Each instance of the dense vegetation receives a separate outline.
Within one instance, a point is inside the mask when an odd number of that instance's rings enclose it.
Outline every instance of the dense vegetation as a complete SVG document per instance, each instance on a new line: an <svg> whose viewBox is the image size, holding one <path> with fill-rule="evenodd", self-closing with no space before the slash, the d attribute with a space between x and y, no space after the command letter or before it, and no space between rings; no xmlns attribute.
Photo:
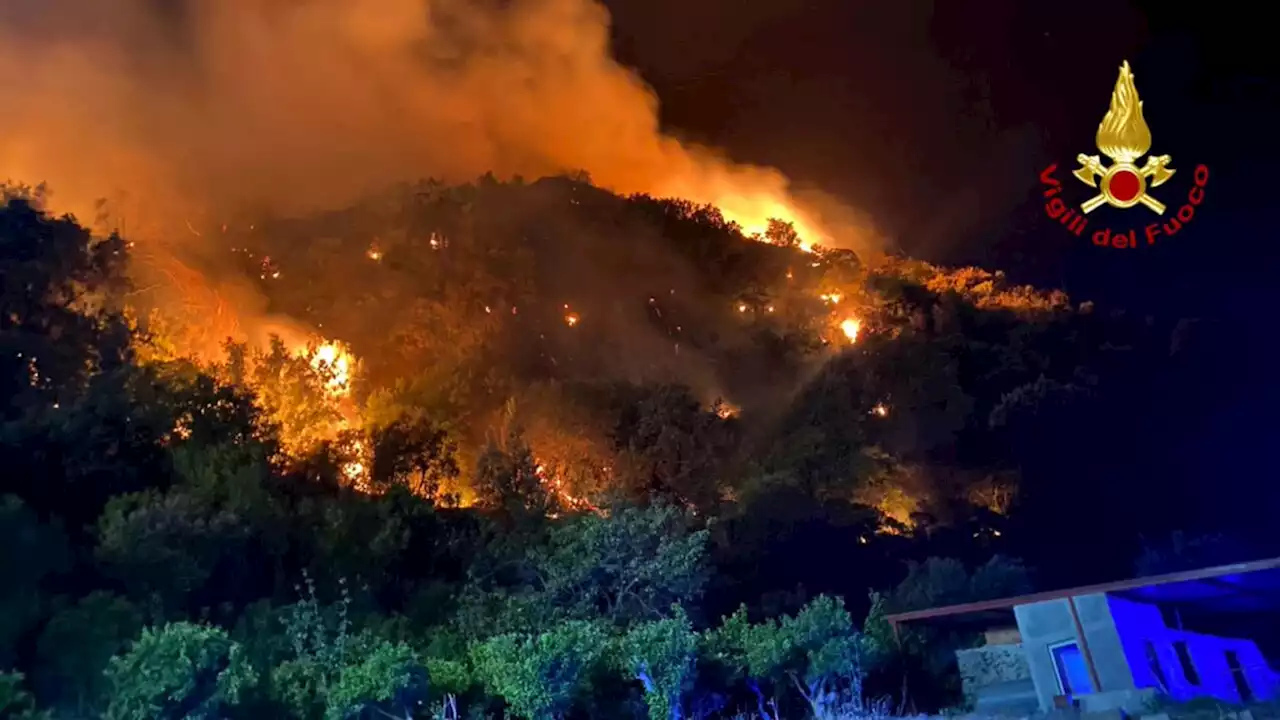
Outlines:
<svg viewBox="0 0 1280 720"><path fill-rule="evenodd" d="M894 708L934 709L957 701L944 639L920 632L892 641L882 614L1131 573L1231 555L1233 477L1204 487L1165 487L1151 455L1161 434L1203 411L1210 399L1186 390L1211 346L1193 323L1137 318L1006 284L1002 275L829 250L803 253L785 223L749 240L712 209L644 197L622 199L569 179L503 184L488 179L467 187L408 186L340 212L299 219L258 218L191 230L227 249L268 299L270 314L302 319L352 348L358 369L316 361L317 349L228 343L220 357L190 357L210 323L146 303L136 280L148 272L126 241L41 212L39 198L13 189L0 215L0 378L6 398L0 429L2 555L0 717L216 718L481 717L841 717L885 696ZM1180 404L1153 415L1149 405L1174 397Z"/></svg>

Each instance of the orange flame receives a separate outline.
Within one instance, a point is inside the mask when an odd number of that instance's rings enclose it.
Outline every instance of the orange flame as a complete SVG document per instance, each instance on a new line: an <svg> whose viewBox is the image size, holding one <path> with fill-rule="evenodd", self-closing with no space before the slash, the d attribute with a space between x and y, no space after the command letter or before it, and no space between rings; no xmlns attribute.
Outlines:
<svg viewBox="0 0 1280 720"><path fill-rule="evenodd" d="M317 347L310 357L311 364L317 371L328 375L327 388L330 393L336 397L346 396L350 390L352 357L346 348L342 344L335 342L325 342ZM304 355L309 353L305 348L298 353Z"/></svg>
<svg viewBox="0 0 1280 720"><path fill-rule="evenodd" d="M850 343L856 343L861 329L861 321L855 318L849 318L840 323L840 328L847 338Z"/></svg>

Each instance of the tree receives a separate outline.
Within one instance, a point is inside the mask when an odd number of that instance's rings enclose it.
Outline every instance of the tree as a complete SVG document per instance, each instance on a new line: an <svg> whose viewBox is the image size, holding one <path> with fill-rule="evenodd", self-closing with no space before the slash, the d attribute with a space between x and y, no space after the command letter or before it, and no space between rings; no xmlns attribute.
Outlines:
<svg viewBox="0 0 1280 720"><path fill-rule="evenodd" d="M786 248L795 248L799 246L800 239L793 223L770 217L764 236L766 240L775 245Z"/></svg>
<svg viewBox="0 0 1280 720"><path fill-rule="evenodd" d="M489 691L505 700L515 715L528 720L558 720L566 715L573 704L576 695L585 689L584 685L592 670L605 654L608 637L599 625L591 622L571 620L538 634L506 634L491 638L475 646L470 653L476 675Z"/></svg>
<svg viewBox="0 0 1280 720"><path fill-rule="evenodd" d="M530 450L518 433L511 433L503 446L491 442L480 457L476 469L474 482L477 501L483 507L497 510L508 523L522 526L542 518L554 507L554 500L543 484L538 471L538 465Z"/></svg>
<svg viewBox="0 0 1280 720"><path fill-rule="evenodd" d="M0 500L0 577L4 578L5 590L0 596L0 666L10 666L16 658L18 641L44 616L48 599L45 584L47 580L70 569L70 550L65 535L57 528L41 523L35 514L20 500L13 496L2 496Z"/></svg>
<svg viewBox="0 0 1280 720"><path fill-rule="evenodd" d="M1144 542L1142 552L1135 561L1135 573L1140 576L1148 576L1229 564L1250 559L1248 548L1231 537L1219 534L1209 535L1197 535L1177 531L1155 542Z"/></svg>
<svg viewBox="0 0 1280 720"><path fill-rule="evenodd" d="M174 425L166 407L157 407L140 388L146 381L145 375L132 366L94 374L70 397L51 404L32 407L21 420L0 425L0 458L7 470L1 483L41 513L56 514L64 520L68 531L78 535L97 520L110 496L150 488L164 489L169 481L169 463L163 447L163 437Z"/></svg>
<svg viewBox="0 0 1280 720"><path fill-rule="evenodd" d="M42 695L55 701L59 707L77 716L84 716L101 709L110 689L103 673L112 657L125 650L132 641L137 638L144 625L143 613L126 599L101 591L95 591L52 616L41 633L38 640L35 682Z"/></svg>
<svg viewBox="0 0 1280 720"><path fill-rule="evenodd" d="M909 561L907 575L891 592L879 594L865 625L869 633L884 641L887 632L882 615L1024 594L1032 590L1030 574L1019 560L995 556L971 571L961 561L951 558L930 557L922 563ZM884 661L898 675L884 684L903 688L912 686L916 694L915 701L926 706L945 706L954 701L960 691L959 678L956 672L954 651L979 641L980 636L967 632L944 632L925 627L905 626L887 649Z"/></svg>
<svg viewBox="0 0 1280 720"><path fill-rule="evenodd" d="M117 236L96 240L70 217L53 218L6 188L0 213L0 274L3 278L0 294L0 394L9 399L2 417L12 419L34 406L45 406L74 396L96 369L118 366L127 356L127 343L120 345L117 330L126 327L122 318L111 313L125 284L122 272L127 255L125 242Z"/></svg>
<svg viewBox="0 0 1280 720"><path fill-rule="evenodd" d="M443 484L454 480L461 473L456 459L457 447L444 429L425 421L414 422L403 416L392 424L375 432L372 440L373 454L371 481L375 488L384 488L394 485L400 485L423 497L434 497Z"/></svg>
<svg viewBox="0 0 1280 720"><path fill-rule="evenodd" d="M707 512L717 509L723 490L719 485L721 465L735 444L728 425L714 413L704 410L688 388L674 384L640 388L634 403L626 405L614 434L619 448L627 454L637 497L658 497Z"/></svg>
<svg viewBox="0 0 1280 720"><path fill-rule="evenodd" d="M38 710L35 700L23 686L24 676L20 673L5 672L0 674L0 719L7 720L52 720L51 714L47 711Z"/></svg>
<svg viewBox="0 0 1280 720"><path fill-rule="evenodd" d="M135 599L159 601L164 611L173 612L183 610L193 595L203 590L216 572L222 571L243 577L249 557L246 552L253 530L238 513L208 505L193 494L180 490L163 493L149 492L120 496L110 502L99 524L99 538L96 555L106 573L122 582Z"/></svg>
<svg viewBox="0 0 1280 720"><path fill-rule="evenodd" d="M368 632L352 633L349 612L350 598L342 582L342 600L330 609L320 606L313 581L308 575L304 598L288 608L283 615L284 630L292 645L292 653L273 667L270 674L271 690L276 700L299 719L345 720L351 718L408 716L427 696L427 672L416 653L404 643L394 643Z"/></svg>
<svg viewBox="0 0 1280 720"><path fill-rule="evenodd" d="M342 720L353 717L409 717L426 698L427 684L427 673L414 650L402 643L395 644L382 640L356 644L353 652L328 694L325 720Z"/></svg>
<svg viewBox="0 0 1280 720"><path fill-rule="evenodd" d="M257 682L256 676L246 661L239 645L229 640L225 632L216 628L184 622L144 629L140 638L124 653L113 658L108 665L105 676L113 689L104 717L108 720L217 720L225 715L227 709L236 705Z"/></svg>
<svg viewBox="0 0 1280 720"><path fill-rule="evenodd" d="M707 582L706 549L708 531L693 529L687 513L671 506L657 505L649 508L621 507L606 516L591 513L578 516L552 528L546 547L534 552L532 562L540 582L539 590L549 604L572 616L585 618L598 616L621 626L666 617L674 605L692 606L701 596Z"/></svg>
<svg viewBox="0 0 1280 720"><path fill-rule="evenodd" d="M818 720L834 719L845 706L862 701L862 681L868 666L868 659L877 651L871 640L856 631L842 601L828 596L818 596L795 615L753 624L748 620L745 607L726 619L708 637L709 652L713 658L747 680L758 700L758 711L764 719L778 720L768 709L760 682L768 682L780 692L784 681L790 681Z"/></svg>
<svg viewBox="0 0 1280 720"><path fill-rule="evenodd" d="M335 389L348 387L351 380L320 355L318 346L312 346L302 353L291 352L278 336L273 336L268 350L249 353L245 346L232 344L227 347L228 360L218 371L229 382L246 384L253 390L271 422L278 427L282 447L291 458L304 458L318 451L324 442L335 439L344 427L342 413Z"/></svg>
<svg viewBox="0 0 1280 720"><path fill-rule="evenodd" d="M678 720L683 717L682 695L693 680L699 640L682 608L674 606L670 617L636 624L622 639L620 645L621 668L624 674L640 682L644 690L650 720Z"/></svg>

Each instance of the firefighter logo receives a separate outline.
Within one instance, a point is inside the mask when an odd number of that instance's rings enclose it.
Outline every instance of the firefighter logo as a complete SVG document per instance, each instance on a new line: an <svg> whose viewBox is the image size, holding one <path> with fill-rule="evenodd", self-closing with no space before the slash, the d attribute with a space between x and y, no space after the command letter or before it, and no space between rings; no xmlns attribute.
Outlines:
<svg viewBox="0 0 1280 720"><path fill-rule="evenodd" d="M1072 172L1079 181L1097 193L1075 206L1075 194L1059 180L1057 163L1051 164L1039 174L1046 216L1077 237L1090 237L1095 246L1133 249L1142 245L1155 246L1158 238L1171 239L1191 222L1205 201L1209 170L1203 163L1193 167L1191 182L1185 185L1185 202L1166 215L1166 205L1150 194L1149 190L1165 184L1175 173L1170 155L1147 155L1153 141L1143 114L1143 103L1139 98L1128 61L1122 63L1107 112L1097 130L1096 143L1100 155L1077 155L1080 167ZM1122 215L1131 222L1121 222L1119 226L1090 230L1091 213L1105 204L1121 210L1141 205L1156 215L1120 213L1103 222L1119 220ZM1104 165L1101 155L1109 159L1110 165ZM1176 196L1184 191L1179 188L1172 191ZM1084 190L1072 185L1083 196Z"/></svg>
<svg viewBox="0 0 1280 720"><path fill-rule="evenodd" d="M1136 162L1150 150L1153 138L1143 115L1143 103L1139 98L1129 65L1126 60L1120 67L1119 76L1111 96L1110 107L1099 126L1096 137L1097 149L1113 162L1105 167L1098 155L1078 154L1077 159L1081 166L1072 174L1083 183L1100 191L1097 195L1081 204L1081 211L1087 214L1104 204L1117 208L1130 208L1140 204L1158 215L1164 215L1165 205L1148 193L1148 189L1160 186L1174 175L1170 155L1148 156L1141 168Z"/></svg>

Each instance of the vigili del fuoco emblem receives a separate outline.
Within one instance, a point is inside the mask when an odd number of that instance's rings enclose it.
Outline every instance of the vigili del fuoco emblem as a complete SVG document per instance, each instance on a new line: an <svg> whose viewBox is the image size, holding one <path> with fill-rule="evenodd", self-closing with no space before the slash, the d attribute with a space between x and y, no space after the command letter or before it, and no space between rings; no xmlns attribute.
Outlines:
<svg viewBox="0 0 1280 720"><path fill-rule="evenodd" d="M1171 178L1175 170L1169 166L1171 155L1149 156L1140 170L1136 163L1151 147L1152 135L1143 115L1143 103L1139 98L1129 65L1126 60L1122 65L1110 102L1110 107L1099 126L1096 137L1098 151L1113 161L1110 167L1105 167L1097 155L1078 154L1077 160L1082 166L1072 174L1087 186L1100 188L1099 194L1082 204L1081 209L1086 215L1105 203L1117 208L1128 208L1141 204L1161 216L1165 211L1165 205L1147 193L1148 187L1158 187Z"/></svg>
<svg viewBox="0 0 1280 720"><path fill-rule="evenodd" d="M1067 197L1075 193L1065 192L1056 174L1058 164L1052 164L1040 173L1046 215L1075 235L1083 237L1088 230L1092 213L1104 205L1123 210L1142 205L1160 218L1141 227L1104 228L1091 232L1093 245L1117 248L1137 248L1144 237L1147 245L1155 245L1158 237L1170 238L1180 232L1192 219L1204 200L1209 171L1205 165L1196 165L1184 202L1173 212L1166 214L1167 206L1148 191L1169 181L1175 174L1170 154L1148 155L1153 140L1129 63L1123 61L1110 100L1110 106L1097 129L1096 142L1100 155L1078 154L1077 159L1080 167L1071 173L1082 183L1097 193L1074 208ZM1106 157L1111 162L1106 165L1099 155Z"/></svg>

